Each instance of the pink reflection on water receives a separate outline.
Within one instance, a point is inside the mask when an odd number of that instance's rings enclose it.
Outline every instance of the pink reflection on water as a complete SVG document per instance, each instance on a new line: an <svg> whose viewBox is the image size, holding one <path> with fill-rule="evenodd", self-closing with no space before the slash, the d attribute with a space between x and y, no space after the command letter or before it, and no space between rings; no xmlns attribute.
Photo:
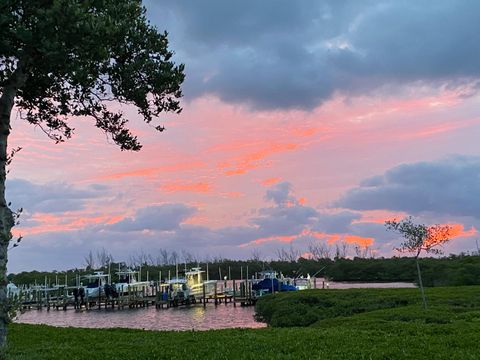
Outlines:
<svg viewBox="0 0 480 360"><path fill-rule="evenodd" d="M221 304L216 307L212 304L208 304L206 308L201 305L158 310L154 307L122 310L113 309L89 310L76 311L72 309L66 311L49 310L30 310L20 315L16 321L20 323L41 324L63 327L106 328L113 328L117 327L153 330L204 330L234 328L262 328L267 324L256 322L253 317L255 308Z"/></svg>

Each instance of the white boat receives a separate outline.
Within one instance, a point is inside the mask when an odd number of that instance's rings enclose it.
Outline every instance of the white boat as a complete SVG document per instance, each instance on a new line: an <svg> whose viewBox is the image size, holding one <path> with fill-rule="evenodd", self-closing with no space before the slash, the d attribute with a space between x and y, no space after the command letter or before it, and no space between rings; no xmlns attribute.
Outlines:
<svg viewBox="0 0 480 360"><path fill-rule="evenodd" d="M161 291L167 295L166 298L173 301L175 303L183 303L187 301L191 301L195 299L190 295L190 289L188 288L186 278L174 277L161 284Z"/></svg>
<svg viewBox="0 0 480 360"><path fill-rule="evenodd" d="M10 283L7 284L7 297L10 298L14 298L19 296L20 294L20 289L14 284L10 282Z"/></svg>
<svg viewBox="0 0 480 360"><path fill-rule="evenodd" d="M198 267L197 267L185 272L185 277L176 277L169 279L164 283L161 284L162 293L168 294L168 299L178 303L193 303L199 298L203 297L204 287L206 296L214 294L217 281L215 280L205 280L204 277L205 272Z"/></svg>
<svg viewBox="0 0 480 360"><path fill-rule="evenodd" d="M203 297L204 285L205 287L205 294L210 295L214 294L217 281L215 280L208 280L204 279L205 272L199 267L195 267L190 270L185 272L186 284L190 292L190 295L197 297Z"/></svg>
<svg viewBox="0 0 480 360"><path fill-rule="evenodd" d="M88 280L88 284L84 287L86 296L91 297L89 298L98 297L105 293L104 292L104 287L108 282L109 275L102 272L104 271L99 271L89 275L86 275L84 278Z"/></svg>
<svg viewBox="0 0 480 360"><path fill-rule="evenodd" d="M125 270L116 272L119 278L119 279L115 286L116 291L120 294L125 294L131 292L141 291L149 287L151 282L145 281L138 281L137 276L141 276L140 275L139 271L136 271L129 269Z"/></svg>
<svg viewBox="0 0 480 360"><path fill-rule="evenodd" d="M312 280L309 274L307 274L307 277L301 277L293 279L293 283L297 288L299 290L304 290L311 289L312 287Z"/></svg>

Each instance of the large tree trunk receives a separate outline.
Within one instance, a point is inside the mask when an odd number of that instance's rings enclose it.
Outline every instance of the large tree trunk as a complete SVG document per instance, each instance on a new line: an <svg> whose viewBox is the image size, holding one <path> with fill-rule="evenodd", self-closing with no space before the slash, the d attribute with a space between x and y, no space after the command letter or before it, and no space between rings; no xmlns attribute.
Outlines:
<svg viewBox="0 0 480 360"><path fill-rule="evenodd" d="M13 213L8 206L5 196L5 186L7 170L6 168L8 157L8 137L10 133L10 118L15 98L18 88L24 84L26 78L19 62L17 70L12 75L10 79L2 90L0 101L0 352L4 349L6 344L7 326L9 319L8 313L9 311L9 305L7 297L7 275L8 247L12 237L11 230L14 225L14 218Z"/></svg>

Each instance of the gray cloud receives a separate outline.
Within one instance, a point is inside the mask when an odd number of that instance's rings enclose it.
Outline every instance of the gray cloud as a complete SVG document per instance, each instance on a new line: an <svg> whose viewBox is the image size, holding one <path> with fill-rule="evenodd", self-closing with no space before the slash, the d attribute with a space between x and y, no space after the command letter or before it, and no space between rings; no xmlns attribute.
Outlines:
<svg viewBox="0 0 480 360"><path fill-rule="evenodd" d="M196 211L196 209L182 204L162 204L164 205L151 206L140 209L137 211L134 217L124 219L116 223L109 226L109 230L114 231L119 231L123 232L148 230L169 231L177 229L181 223L193 215Z"/></svg>
<svg viewBox="0 0 480 360"><path fill-rule="evenodd" d="M290 207L276 207L261 209L260 212L260 216L253 219L251 219L251 223L257 225L259 237L266 237L274 235L291 235L298 234L308 225L312 224L318 214L313 208L301 206L292 206Z"/></svg>
<svg viewBox="0 0 480 360"><path fill-rule="evenodd" d="M187 63L186 95L190 98L212 93L227 102L247 104L258 109L293 108L310 109L320 104L337 92L348 94L363 94L383 86L407 84L420 81L455 86L479 79L480 49L476 42L476 36L480 31L480 23L477 18L480 8L479 1L461 1L440 0L433 3L413 1L328 1L248 0L236 4L219 0L196 2L181 0L146 1L149 17L162 29L167 29L171 34L172 48L176 50L178 60Z"/></svg>
<svg viewBox="0 0 480 360"><path fill-rule="evenodd" d="M342 211L337 213L325 213L323 212L319 213L316 221L313 225L312 230L324 232L329 233L347 233L352 231L351 225L353 221L361 218L361 215L359 213L350 211Z"/></svg>
<svg viewBox="0 0 480 360"><path fill-rule="evenodd" d="M405 212L416 215L426 212L430 212L442 216L467 216L479 217L480 207L480 157L473 157L455 156L438 161L413 163L401 165L386 171L383 175L373 177L362 182L360 186L347 192L335 205L346 208L357 210L369 210L382 209Z"/></svg>
<svg viewBox="0 0 480 360"><path fill-rule="evenodd" d="M8 179L6 186L6 196L8 200L12 202L12 208L15 209L22 207L28 213L40 212L47 213L55 213L80 210L84 208L87 201L91 199L105 197L109 190L107 186L94 184L84 188L77 187L64 183L57 183L37 184L21 179Z"/></svg>
<svg viewBox="0 0 480 360"><path fill-rule="evenodd" d="M291 184L287 182L282 182L273 186L266 191L265 199L275 202L278 205L284 205L290 202L295 202L295 197L291 194L292 188Z"/></svg>

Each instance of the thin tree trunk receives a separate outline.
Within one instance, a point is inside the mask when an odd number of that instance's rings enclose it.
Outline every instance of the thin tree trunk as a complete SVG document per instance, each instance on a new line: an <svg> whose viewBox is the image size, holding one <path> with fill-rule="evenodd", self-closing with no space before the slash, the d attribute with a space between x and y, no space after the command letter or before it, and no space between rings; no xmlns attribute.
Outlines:
<svg viewBox="0 0 480 360"><path fill-rule="evenodd" d="M420 290L421 292L424 309L428 308L427 307L427 302L424 290L421 273L418 257L415 258L417 270L419 283Z"/></svg>
<svg viewBox="0 0 480 360"><path fill-rule="evenodd" d="M26 77L19 61L18 67L2 90L2 94L0 98L0 351L4 350L6 344L7 330L7 325L9 321L9 305L7 297L7 285L8 281L7 276L8 247L12 237L11 230L14 225L14 218L13 213L8 206L5 196L5 186L7 170L6 166L8 158L8 137L10 133L10 122L11 112L13 107L17 89L25 83Z"/></svg>

